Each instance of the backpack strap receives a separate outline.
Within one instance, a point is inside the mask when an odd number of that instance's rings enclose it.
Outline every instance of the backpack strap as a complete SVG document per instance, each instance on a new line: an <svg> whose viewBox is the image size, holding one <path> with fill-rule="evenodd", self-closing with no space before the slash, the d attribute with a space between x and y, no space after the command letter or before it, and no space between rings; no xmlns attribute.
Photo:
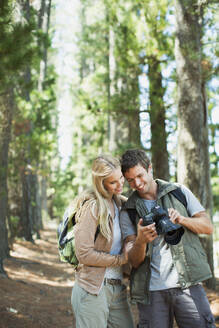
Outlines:
<svg viewBox="0 0 219 328"><path fill-rule="evenodd" d="M183 204L186 209L187 209L187 201L185 196L180 187L177 187L177 188L169 192L171 193L171 194Z"/></svg>
<svg viewBox="0 0 219 328"><path fill-rule="evenodd" d="M98 225L97 228L94 239L94 243L95 242L98 235L100 231L100 225Z"/></svg>
<svg viewBox="0 0 219 328"><path fill-rule="evenodd" d="M67 240L66 241L66 237L68 230L68 216L65 216L64 221L59 224L57 231L58 238L58 242L60 246L64 246ZM100 231L100 227L99 224L98 224L94 239L94 243L95 242L98 235ZM74 226L76 224L75 219L75 214L74 214L71 220L72 220L72 226Z"/></svg>
<svg viewBox="0 0 219 328"><path fill-rule="evenodd" d="M95 242L99 232L100 232L100 225L98 224L94 239L94 243ZM75 225L76 224L75 217L75 213L72 218L72 225ZM84 200L82 204L82 206L85 204L86 200Z"/></svg>
<svg viewBox="0 0 219 328"><path fill-rule="evenodd" d="M58 238L58 242L60 246L64 246L67 240L66 237L68 230L68 219L67 212L65 212L64 215L63 221L58 225L57 234ZM75 214L72 218L72 222L74 226L75 218Z"/></svg>

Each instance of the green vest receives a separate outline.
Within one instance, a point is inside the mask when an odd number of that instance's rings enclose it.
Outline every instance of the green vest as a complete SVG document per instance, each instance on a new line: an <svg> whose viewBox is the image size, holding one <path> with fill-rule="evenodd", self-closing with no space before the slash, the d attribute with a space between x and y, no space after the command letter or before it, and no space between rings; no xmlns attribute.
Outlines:
<svg viewBox="0 0 219 328"><path fill-rule="evenodd" d="M171 251L173 262L178 273L180 286L184 289L208 279L212 276L210 268L208 264L206 255L199 239L198 235L189 230L184 227L185 231L180 242L176 245L169 245ZM144 261L137 269L133 268L131 272L130 281L130 287L131 299L133 303L139 302L145 304L150 303L149 281L150 283L150 265L152 248L152 244L149 242L146 252L146 256ZM165 209L170 208L175 208L183 216L188 217L187 211L183 204L173 195L170 192L178 187L179 185L163 181L164 180L157 179L158 188L157 203ZM124 209L137 209L141 201L136 191L135 190L124 205ZM137 225L139 218L138 214L136 214L136 225Z"/></svg>

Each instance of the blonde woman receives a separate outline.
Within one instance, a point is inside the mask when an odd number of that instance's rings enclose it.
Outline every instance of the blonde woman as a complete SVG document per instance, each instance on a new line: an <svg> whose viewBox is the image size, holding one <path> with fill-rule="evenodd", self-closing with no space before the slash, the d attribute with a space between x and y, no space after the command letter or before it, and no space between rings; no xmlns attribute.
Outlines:
<svg viewBox="0 0 219 328"><path fill-rule="evenodd" d="M122 281L123 278L122 265L127 263L127 253L122 247L122 241L119 220L119 210L124 199L121 195L124 182L119 160L107 155L103 155L96 158L93 163L92 170L92 174L93 190L84 192L77 199L74 209L76 213L75 240L76 253L79 263L75 276L76 280L72 292L72 306L76 321L76 328L133 328L134 326L130 309L127 298L126 288Z"/></svg>

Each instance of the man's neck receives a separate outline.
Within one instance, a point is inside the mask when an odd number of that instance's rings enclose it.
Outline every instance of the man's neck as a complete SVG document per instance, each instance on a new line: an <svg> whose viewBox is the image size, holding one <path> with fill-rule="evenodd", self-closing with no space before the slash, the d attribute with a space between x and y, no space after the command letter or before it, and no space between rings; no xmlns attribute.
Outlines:
<svg viewBox="0 0 219 328"><path fill-rule="evenodd" d="M144 193L140 193L138 192L139 197L144 198L142 199L152 200L156 200L157 198L158 186L156 182L154 180L153 183L149 191L148 191Z"/></svg>

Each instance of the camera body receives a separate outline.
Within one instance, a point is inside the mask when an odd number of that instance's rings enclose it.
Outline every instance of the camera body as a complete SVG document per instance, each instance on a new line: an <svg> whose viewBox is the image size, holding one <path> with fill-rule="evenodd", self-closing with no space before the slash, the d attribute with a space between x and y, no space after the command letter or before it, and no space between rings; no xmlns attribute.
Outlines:
<svg viewBox="0 0 219 328"><path fill-rule="evenodd" d="M175 245L179 243L183 234L184 234L184 229L181 225L173 223L166 212L161 206L157 205L151 210L150 214L145 215L142 217L143 221L143 226L146 226L155 223L156 230L158 235L164 234L164 239L168 244Z"/></svg>

